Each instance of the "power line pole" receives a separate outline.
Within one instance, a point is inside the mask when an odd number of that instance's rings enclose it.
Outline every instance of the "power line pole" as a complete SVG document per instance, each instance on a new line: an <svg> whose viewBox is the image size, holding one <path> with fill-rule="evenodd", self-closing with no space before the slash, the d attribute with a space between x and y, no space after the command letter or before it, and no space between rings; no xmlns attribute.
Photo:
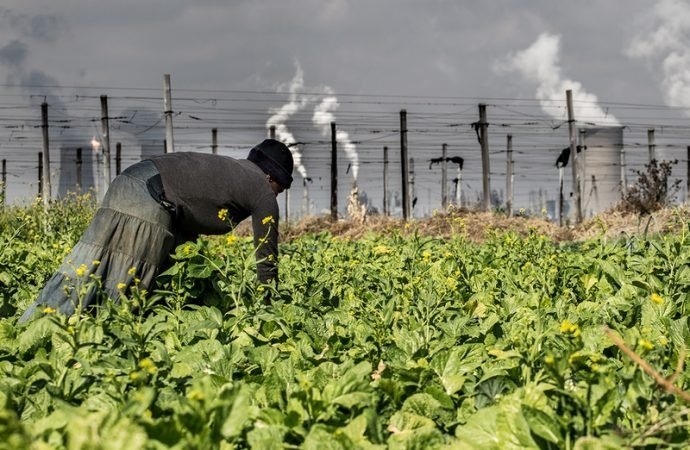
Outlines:
<svg viewBox="0 0 690 450"><path fill-rule="evenodd" d="M413 217L414 215L414 208L416 204L417 198L415 182L415 171L414 158L409 158L409 176L410 196L409 198L411 203L410 210L410 216Z"/></svg>
<svg viewBox="0 0 690 450"><path fill-rule="evenodd" d="M578 169L578 159L576 149L575 122L573 109L572 90L567 90L566 94L568 117L569 130L570 150L572 169L574 206L575 214L575 220L577 224L582 223L582 213L581 200L580 183Z"/></svg>
<svg viewBox="0 0 690 450"><path fill-rule="evenodd" d="M76 188L78 193L81 193L82 185L82 148L77 148L76 151Z"/></svg>
<svg viewBox="0 0 690 450"><path fill-rule="evenodd" d="M409 183L408 174L407 142L407 121L406 110L404 109L400 111L400 129L401 151L401 163L402 185L402 210L403 220L407 220L410 215Z"/></svg>
<svg viewBox="0 0 690 450"><path fill-rule="evenodd" d="M388 156L388 147L384 145L383 150L383 212L384 216L388 216L390 213L389 209L388 188L388 163L389 165Z"/></svg>
<svg viewBox="0 0 690 450"><path fill-rule="evenodd" d="M212 139L211 150L212 154L217 154L218 141L217 140L217 128L212 128Z"/></svg>
<svg viewBox="0 0 690 450"><path fill-rule="evenodd" d="M116 176L121 174L121 143L117 141L116 146L116 156L115 160L116 166Z"/></svg>
<svg viewBox="0 0 690 450"><path fill-rule="evenodd" d="M50 166L49 147L48 116L48 104L44 101L41 106L42 118L42 131L43 149L41 163L42 170L40 174L41 180L40 187L41 185L40 194L42 196L44 207L48 207L49 205L51 194Z"/></svg>
<svg viewBox="0 0 690 450"><path fill-rule="evenodd" d="M101 116L102 134L103 159L104 177L104 192L108 189L111 179L111 169L110 144L109 131L108 108L107 96L103 95L100 97L101 109L102 118Z"/></svg>
<svg viewBox="0 0 690 450"><path fill-rule="evenodd" d="M43 160L43 152L38 152L38 195L39 197L43 197L43 184L44 186L43 180L44 182L43 171L44 167Z"/></svg>
<svg viewBox="0 0 690 450"><path fill-rule="evenodd" d="M7 172L6 168L7 166L6 162L7 163L6 159L2 159L2 183L1 188L2 190L0 198L0 207L4 207L6 203L6 190L7 176L6 178Z"/></svg>
<svg viewBox="0 0 690 450"><path fill-rule="evenodd" d="M627 168L626 161L626 155L623 144L621 144L620 154L621 174L621 193L623 197L627 192L627 179L626 172Z"/></svg>
<svg viewBox="0 0 690 450"><path fill-rule="evenodd" d="M507 138L507 154L506 185L506 207L507 211L506 212L508 217L512 217L513 211L513 188L514 182L513 165L512 152L513 154L512 141L512 135L508 133Z"/></svg>
<svg viewBox="0 0 690 450"><path fill-rule="evenodd" d="M687 162L686 187L686 200L689 204L690 202L690 146L688 146L686 150L687 152Z"/></svg>
<svg viewBox="0 0 690 450"><path fill-rule="evenodd" d="M481 147L482 161L482 170L483 200L483 208L486 212L491 210L490 185L490 164L488 140L488 135L487 131L488 125L486 114L486 104L479 104L479 113L480 117L479 122L479 138Z"/></svg>
<svg viewBox="0 0 690 450"><path fill-rule="evenodd" d="M441 183L441 206L443 211L446 212L448 204L447 179L447 169L448 165L447 156L447 144L443 142L442 147L442 153L441 166L442 170Z"/></svg>
<svg viewBox="0 0 690 450"><path fill-rule="evenodd" d="M335 122L330 122L331 132L331 197L330 201L331 217L331 221L337 221L338 217L337 208L337 151L336 126Z"/></svg>
<svg viewBox="0 0 690 450"><path fill-rule="evenodd" d="M656 160L655 138L655 131L653 128L648 130L647 134L648 138L649 163L650 161L650 164L652 160Z"/></svg>
<svg viewBox="0 0 690 450"><path fill-rule="evenodd" d="M559 226L563 226L564 222L564 197L563 193L564 183L564 166L561 166L558 168L559 172L559 203L558 201L559 207Z"/></svg>
<svg viewBox="0 0 690 450"><path fill-rule="evenodd" d="M164 74L164 110L166 131L165 148L165 153L170 153L174 152L173 128L171 98L171 83L170 74Z"/></svg>

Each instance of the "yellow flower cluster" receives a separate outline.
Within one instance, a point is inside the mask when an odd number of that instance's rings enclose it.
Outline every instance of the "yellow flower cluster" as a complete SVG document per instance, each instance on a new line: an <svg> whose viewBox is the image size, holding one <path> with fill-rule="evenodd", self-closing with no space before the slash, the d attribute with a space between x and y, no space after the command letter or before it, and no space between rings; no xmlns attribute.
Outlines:
<svg viewBox="0 0 690 450"><path fill-rule="evenodd" d="M640 340L639 338L638 344L641 348L647 350L651 350L654 348L654 344L648 340L646 339L641 338Z"/></svg>
<svg viewBox="0 0 690 450"><path fill-rule="evenodd" d="M378 255L389 254L391 253L391 249L384 245L377 245L377 246L373 248L374 253Z"/></svg>
<svg viewBox="0 0 690 450"><path fill-rule="evenodd" d="M665 301L663 297L656 293L652 293L650 297L650 300L656 304L660 305L664 303L664 301Z"/></svg>
<svg viewBox="0 0 690 450"><path fill-rule="evenodd" d="M570 334L574 337L576 337L580 336L581 331L578 325L571 322L567 319L566 319L561 323L560 328L560 332L563 334Z"/></svg>
<svg viewBox="0 0 690 450"><path fill-rule="evenodd" d="M228 210L225 208L221 208L218 213L218 217L219 219L224 221L228 219Z"/></svg>
<svg viewBox="0 0 690 450"><path fill-rule="evenodd" d="M156 373L157 369L155 363L149 358L144 358L139 362L138 366L142 369L150 374L152 374Z"/></svg>
<svg viewBox="0 0 690 450"><path fill-rule="evenodd" d="M267 224L272 224L274 223L274 219L273 216L268 216L262 219L262 224L266 225Z"/></svg>
<svg viewBox="0 0 690 450"><path fill-rule="evenodd" d="M237 241L237 236L236 236L233 234L228 234L226 237L226 244L228 245L232 245L236 243Z"/></svg>
<svg viewBox="0 0 690 450"><path fill-rule="evenodd" d="M85 264L81 264L75 271L77 276L80 277L84 276L86 273L88 269L88 268Z"/></svg>

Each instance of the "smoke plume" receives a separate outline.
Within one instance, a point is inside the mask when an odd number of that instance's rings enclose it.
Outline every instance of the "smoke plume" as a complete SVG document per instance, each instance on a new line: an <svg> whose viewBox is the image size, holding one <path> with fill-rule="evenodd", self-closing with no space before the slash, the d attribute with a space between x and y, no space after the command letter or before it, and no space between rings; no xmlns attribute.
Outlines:
<svg viewBox="0 0 690 450"><path fill-rule="evenodd" d="M315 108L312 120L315 126L319 128L324 136L328 136L330 132L330 126L331 122L335 122L335 116L333 112L339 107L338 99L330 88L326 88L326 92L325 96ZM346 154L350 162L354 181L357 182L359 165L359 159L355 144L351 141L347 132L336 128L336 140L342 143Z"/></svg>
<svg viewBox="0 0 690 450"><path fill-rule="evenodd" d="M299 95L304 86L303 72L299 64L296 64L297 68L296 73L289 85L288 89L289 93L288 103L279 108L274 108L270 109L272 116L267 120L266 127L275 126L276 138L288 146L292 151L295 167L303 179L307 179L307 173L306 169L302 163L302 158L301 151L293 135L287 128L286 121L293 115L302 109L307 104L307 97Z"/></svg>
<svg viewBox="0 0 690 450"><path fill-rule="evenodd" d="M668 106L685 108L690 107L690 4L683 0L659 0L653 9L652 16L646 20L651 24L647 30L636 35L627 50L629 56L654 62L661 61L662 75L661 84L665 101ZM690 116L690 112L685 113Z"/></svg>
<svg viewBox="0 0 690 450"><path fill-rule="evenodd" d="M564 111L563 107L567 89L572 91L574 115L576 120L603 125L616 126L620 125L619 121L600 107L596 96L585 91L581 83L570 79L562 78L561 69L559 64L560 36L542 33L532 45L526 49L507 56L504 60L497 62L493 68L498 72L517 72L526 79L535 82L537 86L536 96L545 112L558 119L564 119Z"/></svg>

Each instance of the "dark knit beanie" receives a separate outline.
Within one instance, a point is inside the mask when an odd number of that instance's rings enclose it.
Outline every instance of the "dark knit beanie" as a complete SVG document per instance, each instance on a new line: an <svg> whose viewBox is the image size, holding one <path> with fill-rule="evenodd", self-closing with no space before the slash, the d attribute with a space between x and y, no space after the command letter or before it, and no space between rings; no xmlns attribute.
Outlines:
<svg viewBox="0 0 690 450"><path fill-rule="evenodd" d="M274 139L267 139L262 142L250 150L247 159L253 162L261 168L264 172L270 176L285 189L289 188L293 180L291 175L294 164L292 154L286 145Z"/></svg>

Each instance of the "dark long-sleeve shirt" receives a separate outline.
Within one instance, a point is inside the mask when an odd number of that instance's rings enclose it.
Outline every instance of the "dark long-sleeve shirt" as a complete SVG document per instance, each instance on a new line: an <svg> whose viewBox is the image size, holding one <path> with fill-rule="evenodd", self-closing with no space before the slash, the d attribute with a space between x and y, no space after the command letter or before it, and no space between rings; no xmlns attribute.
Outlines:
<svg viewBox="0 0 690 450"><path fill-rule="evenodd" d="M279 209L275 194L271 188L265 173L254 163L245 159L236 159L219 155L188 152L181 152L162 155L151 158L161 175L165 199L176 207L175 224L183 233L193 236L201 234L224 234L230 232L235 225L251 215L254 240L256 250L258 279L262 282L278 281L277 270ZM228 211L226 220L221 219L218 212L224 209Z"/></svg>

